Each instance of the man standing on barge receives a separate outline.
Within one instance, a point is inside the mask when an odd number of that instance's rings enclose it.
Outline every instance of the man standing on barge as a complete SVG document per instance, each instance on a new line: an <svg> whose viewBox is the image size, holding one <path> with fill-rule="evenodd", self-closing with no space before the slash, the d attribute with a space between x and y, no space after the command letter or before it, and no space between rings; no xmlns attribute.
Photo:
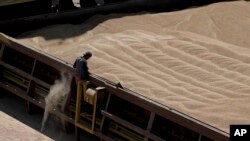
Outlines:
<svg viewBox="0 0 250 141"><path fill-rule="evenodd" d="M89 73L87 63L87 61L90 57L91 59L92 53L88 51L87 52L83 54L83 56L78 57L75 61L73 66L75 71L75 79L77 85L79 81L84 80L89 80Z"/></svg>

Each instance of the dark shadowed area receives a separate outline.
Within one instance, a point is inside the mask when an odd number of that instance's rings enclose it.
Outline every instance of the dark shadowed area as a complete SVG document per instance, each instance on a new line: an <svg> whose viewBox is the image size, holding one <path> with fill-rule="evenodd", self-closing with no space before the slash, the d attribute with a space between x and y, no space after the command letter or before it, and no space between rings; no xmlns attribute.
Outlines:
<svg viewBox="0 0 250 141"><path fill-rule="evenodd" d="M41 124L43 116L43 111L40 109L36 109L36 111L31 114L26 113L26 101L8 92L1 90L0 91L0 111L1 111L32 128L39 132L40 132ZM46 124L43 134L44 134L54 140L59 141L74 141L75 139L75 135L73 126L66 134L65 132L61 130L61 126L59 120L54 117L50 116ZM82 131L81 138L81 140L94 141L100 140L98 139Z"/></svg>

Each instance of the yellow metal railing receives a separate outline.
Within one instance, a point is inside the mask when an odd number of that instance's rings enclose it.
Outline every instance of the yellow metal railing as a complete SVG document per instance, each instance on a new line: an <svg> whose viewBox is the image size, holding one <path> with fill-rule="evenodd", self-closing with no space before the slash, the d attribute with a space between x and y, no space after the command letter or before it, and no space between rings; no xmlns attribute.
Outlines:
<svg viewBox="0 0 250 141"><path fill-rule="evenodd" d="M77 85L77 98L76 102L75 119L75 126L84 130L92 134L94 134L95 123L96 117L97 97L97 91L92 89L91 93L88 93L87 90L87 86L88 82L86 81L79 81ZM84 97L84 101L92 105L93 105L93 112L91 120L91 122L92 120L91 127L87 126L89 125L84 125L84 124L80 122L81 110L82 96Z"/></svg>

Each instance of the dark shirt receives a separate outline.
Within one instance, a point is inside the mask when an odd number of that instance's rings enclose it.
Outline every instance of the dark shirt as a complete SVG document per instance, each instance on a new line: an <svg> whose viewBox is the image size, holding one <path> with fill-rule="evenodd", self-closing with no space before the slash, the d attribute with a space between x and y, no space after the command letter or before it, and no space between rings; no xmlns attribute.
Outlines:
<svg viewBox="0 0 250 141"><path fill-rule="evenodd" d="M87 64L87 60L86 59L82 57L78 57L75 61L73 66L75 69L75 71L76 75L80 76L82 80L89 80L89 73Z"/></svg>

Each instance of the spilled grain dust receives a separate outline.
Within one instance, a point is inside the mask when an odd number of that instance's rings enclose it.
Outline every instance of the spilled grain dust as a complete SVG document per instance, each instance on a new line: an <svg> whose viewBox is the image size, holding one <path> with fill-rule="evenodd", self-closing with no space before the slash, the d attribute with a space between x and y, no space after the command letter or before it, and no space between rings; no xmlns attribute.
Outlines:
<svg viewBox="0 0 250 141"><path fill-rule="evenodd" d="M41 129L42 132L45 128L46 119L47 120L49 116L49 113L55 109L58 109L60 106L60 110L63 111L68 97L71 89L70 86L71 86L72 76L67 72L63 71L61 72L61 76L59 79L55 80L54 84L51 86L48 94L45 98L45 107L43 119Z"/></svg>

